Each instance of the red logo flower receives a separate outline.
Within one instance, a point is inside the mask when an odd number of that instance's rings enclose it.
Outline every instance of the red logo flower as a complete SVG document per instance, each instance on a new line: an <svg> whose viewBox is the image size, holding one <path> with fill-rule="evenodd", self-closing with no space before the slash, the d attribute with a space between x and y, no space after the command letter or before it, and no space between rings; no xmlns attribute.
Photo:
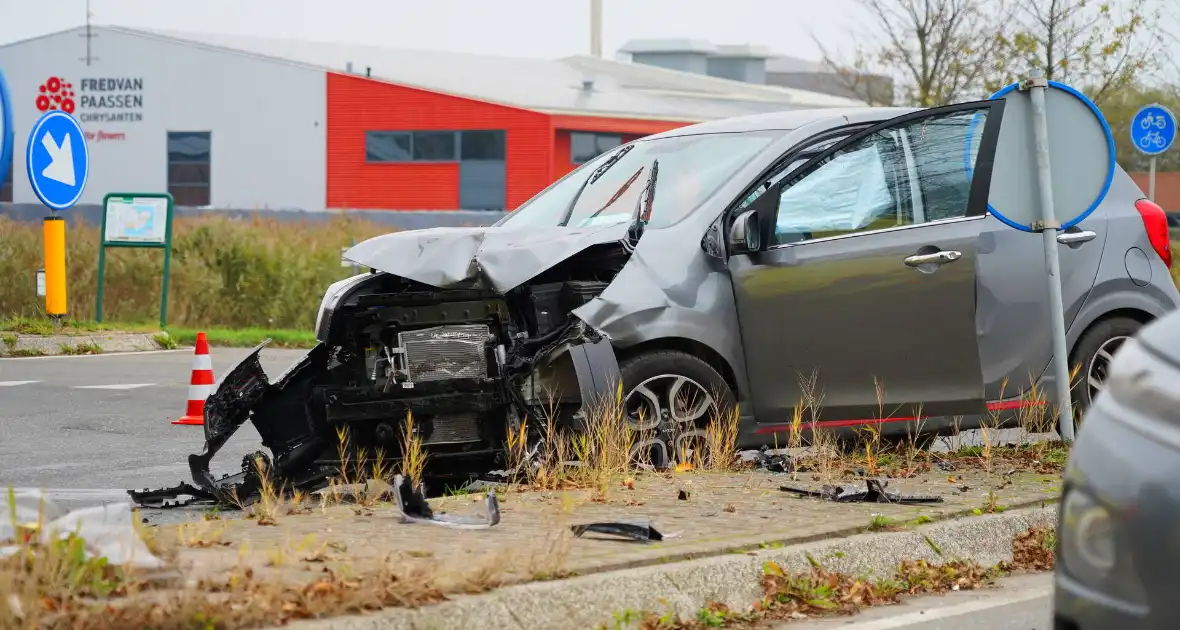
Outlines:
<svg viewBox="0 0 1180 630"><path fill-rule="evenodd" d="M59 109L71 115L75 110L74 93L72 89L72 84L59 77L51 77L40 86L36 102L37 109L42 112Z"/></svg>

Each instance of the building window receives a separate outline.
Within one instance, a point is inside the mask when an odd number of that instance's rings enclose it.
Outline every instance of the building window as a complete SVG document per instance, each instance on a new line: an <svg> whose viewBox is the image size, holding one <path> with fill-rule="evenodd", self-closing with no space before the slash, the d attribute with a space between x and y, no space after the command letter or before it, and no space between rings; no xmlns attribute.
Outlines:
<svg viewBox="0 0 1180 630"><path fill-rule="evenodd" d="M506 140L504 131L484 131L461 131L461 160L506 160Z"/></svg>
<svg viewBox="0 0 1180 630"><path fill-rule="evenodd" d="M411 151L412 137L410 133L371 131L366 133L366 162L396 162L409 161L412 155Z"/></svg>
<svg viewBox="0 0 1180 630"><path fill-rule="evenodd" d="M168 163L168 192L172 195L176 206L211 206L211 180L210 176L211 158L211 132L168 132L167 137Z"/></svg>
<svg viewBox="0 0 1180 630"><path fill-rule="evenodd" d="M0 202L4 202L13 203L14 190L13 186L14 160L10 160L9 164L5 173L3 182L0 186Z"/></svg>
<svg viewBox="0 0 1180 630"><path fill-rule="evenodd" d="M502 130L466 130L458 131L387 130L365 132L366 163L410 163L414 162L453 163L458 165L459 205L461 210L503 210L506 205L506 132Z"/></svg>
<svg viewBox="0 0 1180 630"><path fill-rule="evenodd" d="M576 164L581 164L589 161L601 154L622 145L622 137L618 134L610 134L583 132L571 132L571 163Z"/></svg>
<svg viewBox="0 0 1180 630"><path fill-rule="evenodd" d="M366 133L366 161L370 163L389 163L418 161L429 162L449 162L475 160L484 161L505 160L505 132L501 130L472 130L468 131L370 131Z"/></svg>
<svg viewBox="0 0 1180 630"><path fill-rule="evenodd" d="M430 132L414 132L413 137L413 160L418 161L456 161L456 133L448 131L438 132L432 131Z"/></svg>

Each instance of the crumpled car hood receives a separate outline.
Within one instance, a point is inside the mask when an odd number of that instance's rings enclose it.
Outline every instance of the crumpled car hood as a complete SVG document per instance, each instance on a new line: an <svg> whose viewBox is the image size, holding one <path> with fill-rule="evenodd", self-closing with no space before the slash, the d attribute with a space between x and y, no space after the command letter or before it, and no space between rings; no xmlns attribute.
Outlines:
<svg viewBox="0 0 1180 630"><path fill-rule="evenodd" d="M490 227L444 227L396 232L372 238L356 245L344 253L344 258L357 264L440 288L473 281L482 287L505 293L591 246L623 240L630 225L624 222L608 225L581 227L533 226L518 228Z"/></svg>

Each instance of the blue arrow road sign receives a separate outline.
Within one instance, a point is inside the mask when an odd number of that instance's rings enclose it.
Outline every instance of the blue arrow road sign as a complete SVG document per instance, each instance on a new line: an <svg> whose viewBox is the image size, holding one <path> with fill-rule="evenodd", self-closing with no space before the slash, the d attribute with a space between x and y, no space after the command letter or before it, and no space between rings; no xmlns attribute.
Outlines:
<svg viewBox="0 0 1180 630"><path fill-rule="evenodd" d="M1177 132L1177 122L1175 116L1166 108L1158 104L1151 104L1140 109L1133 118L1130 131L1132 140L1137 150L1144 154L1151 156L1158 155L1168 150L1176 140Z"/></svg>
<svg viewBox="0 0 1180 630"><path fill-rule="evenodd" d="M26 165L29 178L34 192L44 205L54 210L63 210L75 205L81 196L87 181L89 165L88 151L84 132L74 117L60 110L51 110L43 115L34 126L29 136L26 154Z"/></svg>
<svg viewBox="0 0 1180 630"><path fill-rule="evenodd" d="M2 72L0 72L0 177L4 176L8 171L12 155L14 139L14 132L12 122L11 98Z"/></svg>

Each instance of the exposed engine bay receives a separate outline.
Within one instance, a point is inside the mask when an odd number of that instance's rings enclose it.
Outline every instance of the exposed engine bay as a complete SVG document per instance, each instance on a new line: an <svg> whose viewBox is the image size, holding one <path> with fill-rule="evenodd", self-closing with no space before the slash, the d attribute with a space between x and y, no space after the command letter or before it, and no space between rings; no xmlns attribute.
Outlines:
<svg viewBox="0 0 1180 630"><path fill-rule="evenodd" d="M383 453L384 460L395 464L402 456L407 417L412 417L413 432L428 455L427 474L430 478L472 477L506 467L506 437L527 417L530 427L543 426L551 412L560 426L576 429L597 401L616 394L618 366L610 341L571 313L601 293L628 260L632 251L625 239L591 245L511 290L501 293L474 279L440 288L377 270L336 283L327 293L316 325L320 343L273 381L265 373L258 358L265 342L228 373L205 403L205 448L188 459L195 486L129 493L139 504L159 508L180 495L222 503L249 503L260 494L258 457L275 485L307 492L321 488L359 453ZM213 458L245 421L252 421L270 454L258 453L244 458L241 471L215 480L209 470ZM528 446L533 450L541 432L534 429ZM340 447L342 435L348 435L344 459Z"/></svg>

